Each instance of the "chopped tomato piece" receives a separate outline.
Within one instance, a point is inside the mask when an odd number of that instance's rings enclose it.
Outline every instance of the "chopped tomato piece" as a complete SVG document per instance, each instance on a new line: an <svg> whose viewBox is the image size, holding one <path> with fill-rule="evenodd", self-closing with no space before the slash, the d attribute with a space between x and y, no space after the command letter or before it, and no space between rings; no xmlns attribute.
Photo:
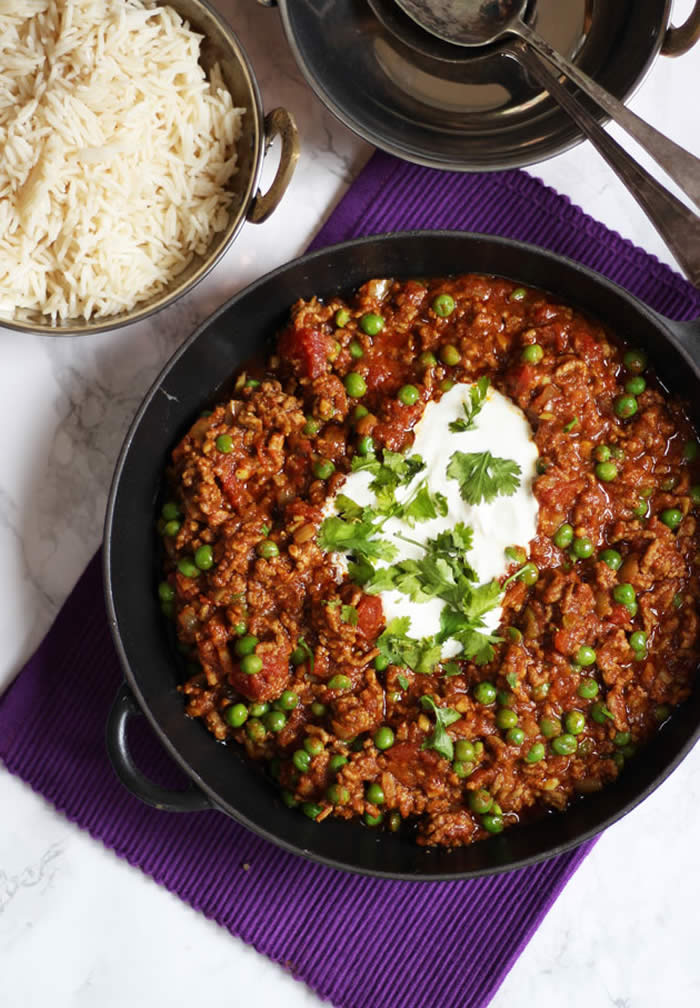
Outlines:
<svg viewBox="0 0 700 1008"><path fill-rule="evenodd" d="M369 640L376 638L385 622L382 603L378 596L368 595L364 595L357 607L358 619L358 628L363 635Z"/></svg>
<svg viewBox="0 0 700 1008"><path fill-rule="evenodd" d="M283 361L288 362L299 377L317 378L328 370L328 355L330 347L329 337L317 330L306 327L298 329L291 327L282 333L279 342L279 354Z"/></svg>
<svg viewBox="0 0 700 1008"><path fill-rule="evenodd" d="M281 650L275 643L263 643L256 648L256 653L263 663L261 670L257 673L250 675L244 673L238 661L232 665L229 677L231 683L237 691L250 700L255 701L263 701L276 699L287 686L291 677L289 663L290 649Z"/></svg>

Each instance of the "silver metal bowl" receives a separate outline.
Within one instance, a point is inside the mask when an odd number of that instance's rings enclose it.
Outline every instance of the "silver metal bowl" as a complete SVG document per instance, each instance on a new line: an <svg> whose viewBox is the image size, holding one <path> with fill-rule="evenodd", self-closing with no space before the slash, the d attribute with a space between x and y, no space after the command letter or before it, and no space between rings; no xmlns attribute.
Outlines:
<svg viewBox="0 0 700 1008"><path fill-rule="evenodd" d="M204 0L166 0L203 37L200 61L207 73L214 63L219 63L224 81L232 95L235 106L245 108L238 148L238 169L230 184L233 196L226 228L214 236L206 253L195 258L162 292L138 304L133 309L112 316L91 320L74 319L53 323L40 317L23 320L0 316L0 325L11 329L49 336L83 335L117 328L145 318L172 303L194 287L215 265L235 239L246 221L260 223L269 217L279 203L291 179L299 154L298 134L293 115L283 108L276 108L267 114L263 113L262 100L252 67L238 38L222 17ZM281 141L280 162L274 179L268 191L261 195L258 185L266 150L277 135Z"/></svg>

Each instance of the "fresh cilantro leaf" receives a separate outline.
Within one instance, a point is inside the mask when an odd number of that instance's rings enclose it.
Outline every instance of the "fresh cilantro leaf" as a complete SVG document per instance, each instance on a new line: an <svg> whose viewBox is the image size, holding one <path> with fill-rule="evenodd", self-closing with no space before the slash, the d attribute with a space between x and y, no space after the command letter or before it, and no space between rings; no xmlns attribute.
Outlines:
<svg viewBox="0 0 700 1008"><path fill-rule="evenodd" d="M453 528L440 533L435 537L425 543L425 549L434 555L444 554L448 556L461 557L472 549L473 543L473 529L462 522L457 522Z"/></svg>
<svg viewBox="0 0 700 1008"><path fill-rule="evenodd" d="M355 581L360 584L368 594L377 594L384 591L388 591L395 588L396 567L386 567L375 570L371 570L368 577L363 580L359 580L353 568L357 565L350 564L349 567L349 572ZM360 574L361 576L365 573L361 570Z"/></svg>
<svg viewBox="0 0 700 1008"><path fill-rule="evenodd" d="M448 661L444 666L444 673L445 677L452 677L460 674L461 672L460 666L454 661Z"/></svg>
<svg viewBox="0 0 700 1008"><path fill-rule="evenodd" d="M353 554L360 559L380 559L390 563L398 553L396 547L387 541L377 538L382 526L367 512L372 509L363 509L361 518L346 519L336 515L326 518L320 527L318 541L322 549L328 552L344 552Z"/></svg>
<svg viewBox="0 0 700 1008"><path fill-rule="evenodd" d="M423 695L420 701L423 709L432 711L435 717L435 726L432 734L422 745L422 749L432 748L448 760L452 761L454 757L454 747L453 742L447 731L447 727L461 718L461 714L452 708L446 707L438 707L430 696Z"/></svg>
<svg viewBox="0 0 700 1008"><path fill-rule="evenodd" d="M457 480L462 498L473 506L483 501L490 502L498 496L510 496L516 492L520 481L521 468L516 461L495 457L490 452L468 453L454 451L446 471L449 478Z"/></svg>
<svg viewBox="0 0 700 1008"><path fill-rule="evenodd" d="M357 626L358 622L358 611L356 607L351 605L347 605L343 604L341 608L341 618L343 622L352 626Z"/></svg>
<svg viewBox="0 0 700 1008"><path fill-rule="evenodd" d="M410 617L397 617L390 621L383 632L377 640L376 644L381 656L388 660L390 664L403 664L402 655L408 641L413 644L407 636L407 632L410 627Z"/></svg>
<svg viewBox="0 0 700 1008"><path fill-rule="evenodd" d="M398 517L402 518L410 527L414 527L415 523L430 520L440 516L446 516L448 508L447 500L444 495L439 492L432 493L424 479L418 486L409 499L398 506L394 513Z"/></svg>
<svg viewBox="0 0 700 1008"><path fill-rule="evenodd" d="M434 637L422 638L418 643L416 656L414 660L414 664L410 666L418 675L431 675L441 658L441 644L436 642Z"/></svg>
<svg viewBox="0 0 700 1008"><path fill-rule="evenodd" d="M489 380L487 376L482 376L470 389L470 405L463 403L463 409L465 414L465 418L460 418L452 422L448 425L451 432L466 432L475 429L476 426L475 421L483 406L489 385Z"/></svg>
<svg viewBox="0 0 700 1008"><path fill-rule="evenodd" d="M398 674L396 678L399 684L404 691L409 690L409 681L407 677L402 674Z"/></svg>
<svg viewBox="0 0 700 1008"><path fill-rule="evenodd" d="M518 681L518 677L516 672L511 671L506 674L505 678L508 684L513 690L517 687Z"/></svg>
<svg viewBox="0 0 700 1008"><path fill-rule="evenodd" d="M440 659L440 646L432 636L418 640L408 637L407 632L410 626L410 617L398 617L391 621L378 639L376 645L381 655L391 664L407 667L422 675L430 675Z"/></svg>

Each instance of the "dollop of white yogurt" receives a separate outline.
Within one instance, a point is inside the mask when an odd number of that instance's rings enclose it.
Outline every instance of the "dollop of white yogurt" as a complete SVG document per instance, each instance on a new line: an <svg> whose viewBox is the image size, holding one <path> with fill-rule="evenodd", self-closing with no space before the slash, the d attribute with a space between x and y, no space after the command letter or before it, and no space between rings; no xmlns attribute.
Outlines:
<svg viewBox="0 0 700 1008"><path fill-rule="evenodd" d="M407 454L419 454L427 466L408 485L397 490L396 499L400 502L406 501L422 481L426 479L430 491L442 493L447 500L447 514L411 526L400 518L389 518L383 528L382 537L395 544L398 553L392 564L407 559L419 559L423 554L420 546L405 541L400 535L422 544L462 522L473 530L473 546L466 559L476 572L480 584L501 577L513 562L505 553L506 547L519 546L526 550L537 532L538 504L532 488L538 454L531 428L524 414L509 398L489 386L483 405L474 422L474 429L464 432L451 431L448 424L465 416L464 406L470 403L470 384L458 383L437 401L428 403L415 431L415 442ZM457 480L448 478L445 472L455 451L467 453L489 452L496 457L515 461L520 467L519 486L511 496L498 496L490 502L471 505L462 498ZM439 630L443 601L437 598L415 603L405 594L391 590L379 592L387 623L396 617L411 617L409 635L414 638L430 637ZM349 474L340 492L361 506L376 505L376 497L370 487L373 477L370 472L359 470ZM484 615L485 631L494 632L501 620L503 609L499 606ZM448 640L443 646L443 658L455 656L461 648L456 641ZM324 513L332 515L336 511L333 497L325 504ZM389 565L378 562L376 568Z"/></svg>

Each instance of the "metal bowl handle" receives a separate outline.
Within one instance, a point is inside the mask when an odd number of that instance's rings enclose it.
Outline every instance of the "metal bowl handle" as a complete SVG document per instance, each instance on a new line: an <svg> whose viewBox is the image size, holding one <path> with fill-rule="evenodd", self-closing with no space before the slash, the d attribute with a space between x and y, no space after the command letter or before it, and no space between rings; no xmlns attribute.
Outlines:
<svg viewBox="0 0 700 1008"><path fill-rule="evenodd" d="M106 726L106 745L109 758L115 772L124 786L134 795L145 803L163 811L176 812L188 812L210 810L214 806L203 793L193 787L184 792L172 791L156 784L144 775L134 762L128 744L126 731L129 718L133 716L141 716L142 713L127 685L123 683L111 707Z"/></svg>
<svg viewBox="0 0 700 1008"><path fill-rule="evenodd" d="M700 37L700 0L696 0L693 9L684 23L677 27L672 26L668 27L663 40L661 51L664 55L674 57L684 54L694 46Z"/></svg>
<svg viewBox="0 0 700 1008"><path fill-rule="evenodd" d="M281 106L274 109L266 115L264 124L265 132L265 151L267 151L275 138L279 136L281 140L280 160L275 177L269 189L265 194L257 193L247 214L247 219L253 223L261 223L269 217L279 204L291 180L300 152L298 129L293 115Z"/></svg>

